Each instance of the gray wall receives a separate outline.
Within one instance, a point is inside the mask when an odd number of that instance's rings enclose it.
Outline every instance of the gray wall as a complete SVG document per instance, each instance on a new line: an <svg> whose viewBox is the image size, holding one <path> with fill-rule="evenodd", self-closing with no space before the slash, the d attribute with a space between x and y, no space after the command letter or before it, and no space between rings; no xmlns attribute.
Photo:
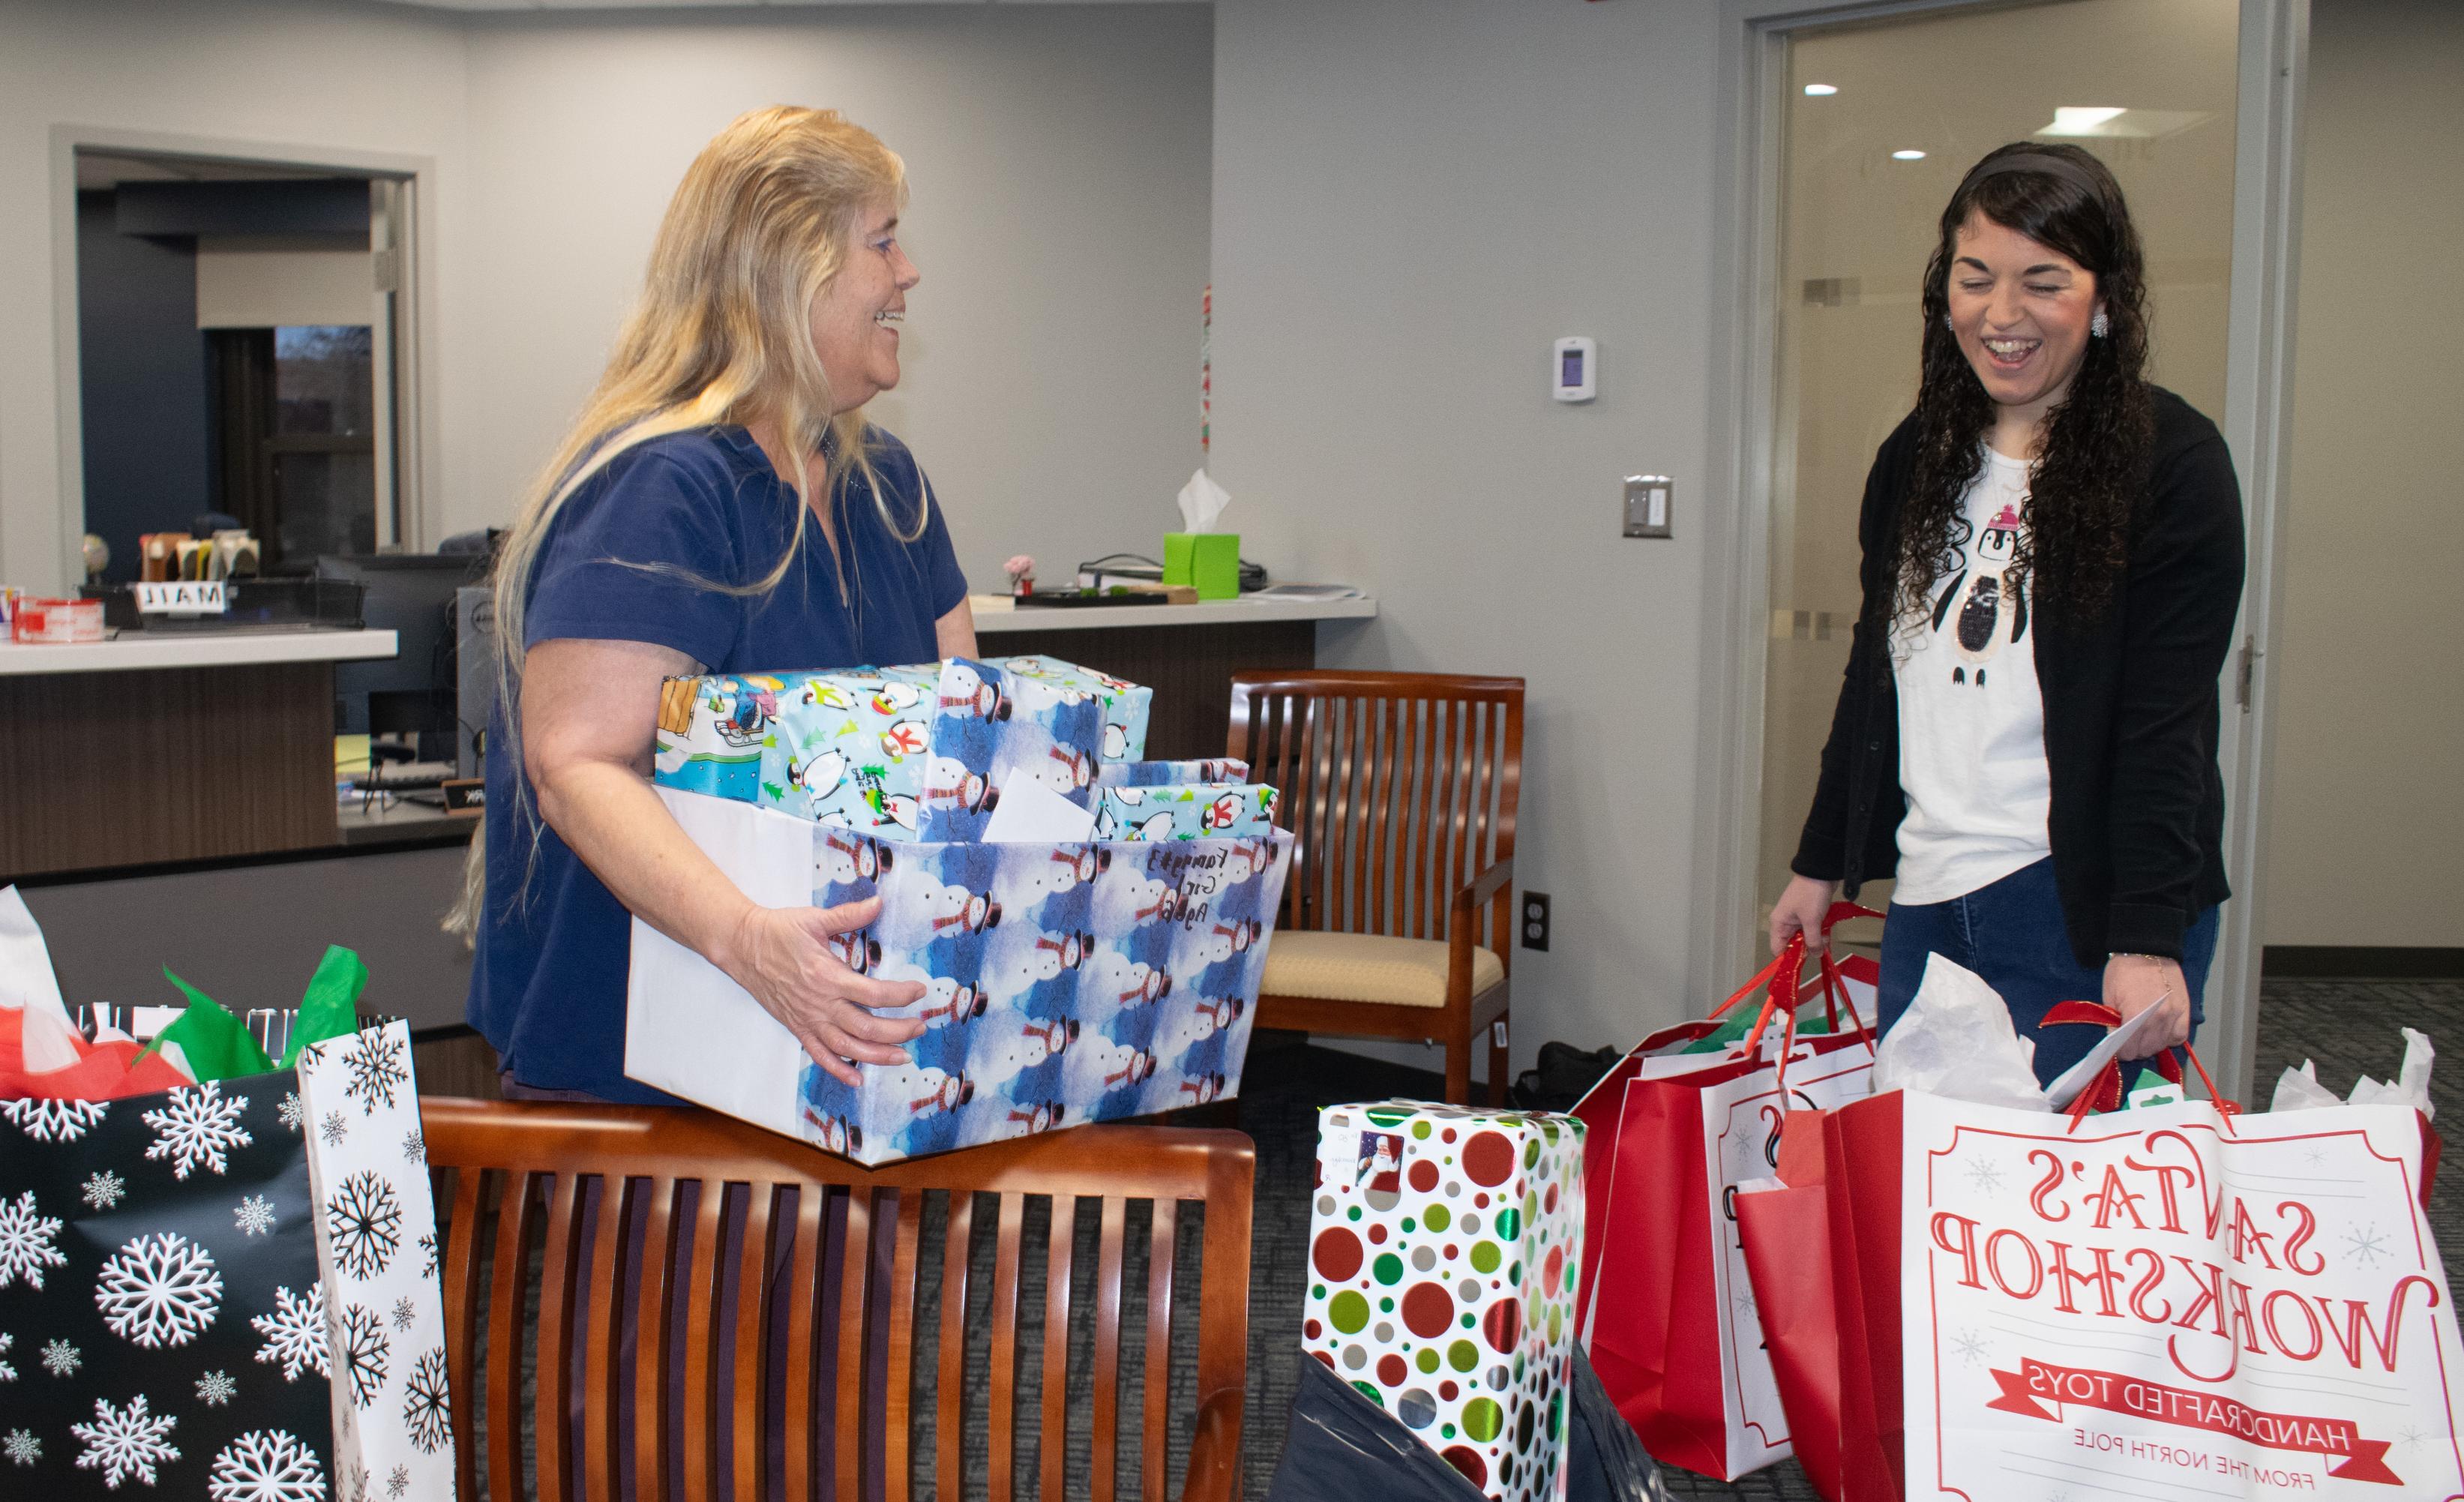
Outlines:
<svg viewBox="0 0 2464 1502"><path fill-rule="evenodd" d="M2464 394L2445 337L2464 320L2464 286L2441 272L2464 239L2464 9L2447 0L2323 0L2313 8L2284 583L2270 815L2266 941L2274 945L2464 946L2464 905L2455 900L2452 874L2464 828L2464 658L2457 655L2464 546L2456 501L2464 443L2455 409Z"/></svg>
<svg viewBox="0 0 2464 1502"><path fill-rule="evenodd" d="M449 531L503 519L585 395L637 288L650 238L674 184L703 142L742 110L777 101L839 107L905 157L913 188L900 236L922 273L903 332L903 385L874 405L873 417L910 442L947 509L961 563L977 587L1001 587L1000 561L1018 551L1038 554L1046 577L1121 546L1155 553L1175 516L1171 498L1197 464L1199 311L1207 270L1211 13L1201 5L1089 7L891 7L755 14L496 18L473 25L468 86L473 152L468 271L456 283L461 334L448 347Z"/></svg>
<svg viewBox="0 0 2464 1502"><path fill-rule="evenodd" d="M1543 1039L1620 1043L1714 1001L1683 990L1694 892L1692 839L1702 593L1717 6L1546 0L1218 0L1215 132L1215 450L1245 550L1283 574L1355 582L1381 599L1381 618L1364 630L1322 633L1330 656L1348 666L1525 674L1529 704L1517 885L1553 895L1552 950L1515 953L1515 1061L1526 1066ZM1675 541L1623 541L1617 535L1618 477L1638 470L1676 475ZM1546 388L1551 341L1573 333L1599 341L1599 399L1588 406L1558 406Z"/></svg>
<svg viewBox="0 0 2464 1502"><path fill-rule="evenodd" d="M138 537L153 530L184 530L210 505L207 349L197 322L194 239L123 234L116 227L116 194L97 190L77 195L77 283L81 342L85 530L100 535L112 552L107 577L116 581L138 577Z"/></svg>

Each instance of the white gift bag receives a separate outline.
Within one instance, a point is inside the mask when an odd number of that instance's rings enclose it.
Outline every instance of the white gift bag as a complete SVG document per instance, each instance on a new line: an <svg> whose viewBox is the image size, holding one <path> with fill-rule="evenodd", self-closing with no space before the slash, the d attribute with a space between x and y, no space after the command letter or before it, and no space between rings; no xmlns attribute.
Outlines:
<svg viewBox="0 0 2464 1502"><path fill-rule="evenodd" d="M310 1151L308 1160L327 1328L338 1502L383 1502L452 1496L455 1473L438 1261L439 1243L406 1024L397 1022L303 1049L297 1061L298 1093Z"/></svg>
<svg viewBox="0 0 2464 1502"><path fill-rule="evenodd" d="M2081 1120L1909 1093L1904 1095L1902 1222L1907 1496L2452 1497L2464 1492L2464 1457L2455 1439L2464 1358L2444 1267L2423 1210L2426 1120L2408 1106L2344 1105L2223 1118L2207 1101L2135 1109Z"/></svg>

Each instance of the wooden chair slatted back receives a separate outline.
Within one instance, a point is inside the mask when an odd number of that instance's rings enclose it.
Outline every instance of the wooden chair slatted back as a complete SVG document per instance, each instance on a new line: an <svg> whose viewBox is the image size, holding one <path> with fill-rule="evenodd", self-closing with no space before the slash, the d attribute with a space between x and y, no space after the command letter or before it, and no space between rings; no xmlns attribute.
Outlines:
<svg viewBox="0 0 2464 1502"><path fill-rule="evenodd" d="M958 1497L972 1447L981 1443L993 1498L1115 1497L1125 1464L1141 1497L1167 1496L1167 1449L1188 1438L1187 1497L1230 1499L1238 1489L1254 1157L1236 1132L1098 1125L869 1170L775 1135L702 1112L428 1098L423 1103L427 1158L437 1183L458 1496L491 1497L701 1499ZM1195 1270L1175 1263L1182 1216L1203 1216L1202 1254ZM1177 1349L1195 1369L1195 1396L1174 1423L1171 1366ZM1142 1369L1133 1384L1122 1373L1125 1329ZM1070 1439L1091 1441L1084 1475L1068 1456ZM932 1426L929 1445L911 1443L914 1423ZM1149 1217L1145 1235L1132 1235L1133 1207Z"/></svg>
<svg viewBox="0 0 2464 1502"><path fill-rule="evenodd" d="M1440 674L1318 671L1235 675L1225 754L1250 762L1252 780L1279 787L1278 823L1297 836L1281 927L1443 939L1453 895L1492 864L1513 857L1523 740L1524 680Z"/></svg>

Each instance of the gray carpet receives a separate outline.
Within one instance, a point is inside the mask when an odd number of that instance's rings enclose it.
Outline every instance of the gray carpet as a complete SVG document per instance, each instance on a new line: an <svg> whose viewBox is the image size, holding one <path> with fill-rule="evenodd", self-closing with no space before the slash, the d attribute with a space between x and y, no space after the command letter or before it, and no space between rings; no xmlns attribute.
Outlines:
<svg viewBox="0 0 2464 1502"><path fill-rule="evenodd" d="M1388 1067L1263 1034L1246 1069L1238 1124L1256 1140L1259 1166L1252 1272L1251 1359L1244 1448L1249 1496L1263 1496L1282 1442L1300 1357L1297 1330L1307 1279L1306 1250L1316 1110L1320 1105L1397 1095L1429 1096L1442 1088L1437 1074ZM2262 987L2255 1107L2263 1108L2282 1069L2313 1058L2321 1082L2343 1093L2361 1072L2390 1079L2402 1057L2401 1027L2413 1027L2436 1041L2464 1040L2464 982L2302 981L2267 981ZM1815 1493L1792 1461L1728 1485L1671 1469L1666 1476L1673 1497L1812 1500ZM2464 1193L2455 1171L2440 1176L2430 1216L2443 1247L2464 1246ZM2433 1075L2433 1095L2443 1121L2464 1120L2464 1055Z"/></svg>

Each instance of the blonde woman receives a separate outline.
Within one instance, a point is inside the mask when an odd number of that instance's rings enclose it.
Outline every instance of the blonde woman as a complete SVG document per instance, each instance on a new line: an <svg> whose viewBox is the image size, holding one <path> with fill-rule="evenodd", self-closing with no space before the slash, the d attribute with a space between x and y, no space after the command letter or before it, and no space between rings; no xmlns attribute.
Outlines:
<svg viewBox="0 0 2464 1502"><path fill-rule="evenodd" d="M895 238L906 186L898 157L833 112L775 106L738 118L705 147L678 187L655 239L642 295L600 383L506 541L495 585L505 689L488 747L485 889L467 1015L497 1050L510 1094L662 1104L670 1098L624 1076L623 1054L630 915L695 950L744 986L830 1071L854 1083L856 1063L899 1064L921 1024L874 1016L923 989L857 976L831 954L830 937L871 921L877 901L828 910L763 908L737 891L669 817L649 780L662 680L675 674L913 662L977 651L965 583L932 489L903 444L863 421L863 405L899 381L899 323L919 276Z"/></svg>

